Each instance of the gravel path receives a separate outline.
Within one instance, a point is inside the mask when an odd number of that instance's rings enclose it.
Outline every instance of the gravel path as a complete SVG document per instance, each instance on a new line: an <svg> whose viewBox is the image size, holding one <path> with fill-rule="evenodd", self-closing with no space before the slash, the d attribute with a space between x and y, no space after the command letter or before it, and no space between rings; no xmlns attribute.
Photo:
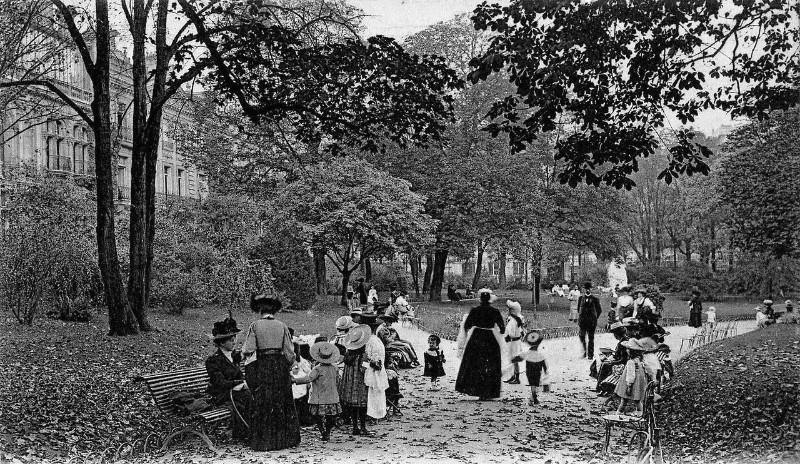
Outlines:
<svg viewBox="0 0 800 464"><path fill-rule="evenodd" d="M441 382L442 390L429 392L429 379L421 377L422 367L402 371L401 388L405 397L401 402L404 416L382 420L369 428L378 434L373 438L351 437L346 430L334 430L330 443L322 443L314 429L304 429L300 448L274 452L255 452L243 447L228 447L219 456L210 456L195 448L197 454L179 450L157 459L162 462L198 462L236 464L247 462L314 463L352 462L369 463L408 462L413 463L500 462L568 463L601 462L597 457L603 432L600 418L603 401L592 390L595 381L588 376L590 361L580 358L581 350L577 337L544 340L539 350L547 357L553 381L552 393L540 394L541 404L534 408L527 405L529 390L525 381L520 385L503 385L502 400L481 402L455 393L454 385L460 361L456 357L456 343L445 340L441 343L447 360L445 367L447 375ZM400 336L413 344L420 356L427 347L427 333L416 329L397 327ZM670 327L667 342L673 349L673 359L678 358L681 339L694 333L694 329L687 327ZM599 334L596 339L596 347L615 347L611 334ZM618 431L612 439L612 452L621 453L624 449ZM739 322L738 331L742 333L756 328L754 321Z"/></svg>

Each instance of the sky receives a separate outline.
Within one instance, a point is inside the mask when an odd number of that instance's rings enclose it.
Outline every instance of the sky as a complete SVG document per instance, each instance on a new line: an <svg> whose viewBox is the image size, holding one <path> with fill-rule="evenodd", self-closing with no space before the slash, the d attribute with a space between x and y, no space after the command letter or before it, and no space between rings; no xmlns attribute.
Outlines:
<svg viewBox="0 0 800 464"><path fill-rule="evenodd" d="M424 29L433 24L451 19L459 14L471 12L482 1L478 0L348 0L349 3L363 10L365 17L363 21L366 36L381 35L393 37L399 41L412 34ZM724 125L732 125L731 119L724 112L717 110L702 112L692 125L710 135ZM672 126L676 128L682 124L676 119L672 117ZM497 3L507 3L507 1L500 1Z"/></svg>

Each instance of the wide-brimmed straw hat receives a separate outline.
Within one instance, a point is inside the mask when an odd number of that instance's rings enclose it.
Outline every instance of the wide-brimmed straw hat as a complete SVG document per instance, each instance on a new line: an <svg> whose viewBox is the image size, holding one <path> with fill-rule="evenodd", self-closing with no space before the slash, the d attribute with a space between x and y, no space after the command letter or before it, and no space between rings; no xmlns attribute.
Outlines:
<svg viewBox="0 0 800 464"><path fill-rule="evenodd" d="M388 314L378 315L377 319L382 321L388 325L388 324L392 324L398 322L398 318L396 316Z"/></svg>
<svg viewBox="0 0 800 464"><path fill-rule="evenodd" d="M521 304L517 301L511 300L507 300L506 303L507 307L511 310L518 313L521 312L522 308Z"/></svg>
<svg viewBox="0 0 800 464"><path fill-rule="evenodd" d="M485 293L489 294L489 303L493 303L497 300L497 296L492 292L494 291L488 288L480 288L476 293L479 299L483 293Z"/></svg>
<svg viewBox="0 0 800 464"><path fill-rule="evenodd" d="M368 325L360 324L350 329L350 330L345 338L344 343L345 349L352 350L358 349L366 345L372 333L371 329Z"/></svg>
<svg viewBox="0 0 800 464"><path fill-rule="evenodd" d="M652 338L648 337L642 337L644 338L637 339L637 343L641 346L642 351L648 352L652 351L656 351L658 348L658 344Z"/></svg>
<svg viewBox="0 0 800 464"><path fill-rule="evenodd" d="M763 302L763 304L767 305L771 305L773 304L773 300L769 299L765 299Z"/></svg>
<svg viewBox="0 0 800 464"><path fill-rule="evenodd" d="M644 349L637 339L631 339L621 342L621 345L631 349L642 351L644 351Z"/></svg>
<svg viewBox="0 0 800 464"><path fill-rule="evenodd" d="M337 330L346 330L351 328L356 325L350 316L340 316L336 321L335 325Z"/></svg>
<svg viewBox="0 0 800 464"><path fill-rule="evenodd" d="M623 322L615 322L611 324L609 328L609 332L613 332L618 330L620 329L624 329L628 327L628 324L627 324Z"/></svg>
<svg viewBox="0 0 800 464"><path fill-rule="evenodd" d="M543 339L542 334L538 331L531 331L526 334L524 338L524 342L529 345L533 346L534 345L538 345Z"/></svg>
<svg viewBox="0 0 800 464"><path fill-rule="evenodd" d="M331 343L324 341L320 341L311 346L310 351L310 356L319 363L326 364L335 364L339 362L341 358L341 355L337 347Z"/></svg>
<svg viewBox="0 0 800 464"><path fill-rule="evenodd" d="M350 311L350 315L359 315L363 314L363 309L360 307L355 307Z"/></svg>

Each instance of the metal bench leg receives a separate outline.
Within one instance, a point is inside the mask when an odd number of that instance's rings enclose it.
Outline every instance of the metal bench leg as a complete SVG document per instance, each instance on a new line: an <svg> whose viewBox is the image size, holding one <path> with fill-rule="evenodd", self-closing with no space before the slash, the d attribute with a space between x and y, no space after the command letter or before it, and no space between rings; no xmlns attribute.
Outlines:
<svg viewBox="0 0 800 464"><path fill-rule="evenodd" d="M601 451L601 455L607 456L610 443L611 434L611 430L614 424L610 422L606 422L605 429L603 447Z"/></svg>
<svg viewBox="0 0 800 464"><path fill-rule="evenodd" d="M167 451L166 450L174 437L179 435L182 436L188 433L193 434L200 438L206 445L213 452L217 453L218 451L208 436L202 431L196 430L193 426L188 426L173 432L166 436L164 440L161 448L161 452Z"/></svg>

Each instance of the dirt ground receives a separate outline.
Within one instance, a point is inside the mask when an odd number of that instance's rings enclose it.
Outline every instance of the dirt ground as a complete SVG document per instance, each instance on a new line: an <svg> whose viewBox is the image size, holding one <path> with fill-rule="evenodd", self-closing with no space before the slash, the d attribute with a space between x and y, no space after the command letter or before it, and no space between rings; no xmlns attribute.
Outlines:
<svg viewBox="0 0 800 464"><path fill-rule="evenodd" d="M174 462L232 464L249 463L331 463L344 462L377 463L395 462L428 463L482 462L491 463L521 462L552 463L619 462L626 448L623 432L616 431L612 437L611 456L603 460L599 455L603 431L601 419L603 400L593 392L594 380L588 376L590 361L580 358L581 348L576 337L563 339L545 340L540 349L547 358L552 371L552 392L540 394L541 404L535 407L527 406L530 391L524 380L521 385L503 385L502 400L483 402L455 393L454 386L459 364L454 342L444 341L446 378L442 379L440 391L429 391L429 379L421 376L422 368L401 371L401 387L405 397L401 402L403 415L382 420L369 427L377 436L368 438L352 437L346 429L334 430L330 442L324 443L313 428L304 428L300 447L274 452L254 452L245 447L232 446L221 449L216 455L200 448L180 449L149 459L155 462ZM427 346L427 333L411 328L398 328L401 337L413 343L420 356ZM695 330L688 327L672 327L667 341L674 349L673 358L678 359L681 338L689 336ZM596 347L614 347L611 335L603 334L596 338ZM744 321L739 328L739 333L750 330L755 325Z"/></svg>

